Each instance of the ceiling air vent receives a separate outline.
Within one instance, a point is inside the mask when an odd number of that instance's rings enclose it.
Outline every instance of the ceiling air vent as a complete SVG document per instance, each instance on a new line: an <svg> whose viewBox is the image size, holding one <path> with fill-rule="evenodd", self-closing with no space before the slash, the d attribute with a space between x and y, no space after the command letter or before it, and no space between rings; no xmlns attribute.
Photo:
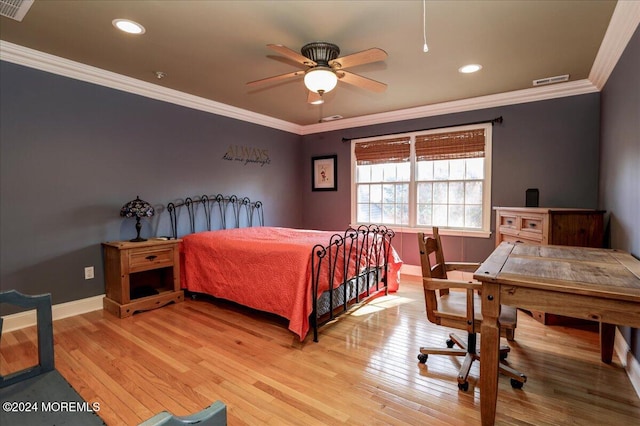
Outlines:
<svg viewBox="0 0 640 426"><path fill-rule="evenodd" d="M343 116L339 115L331 115L333 116L323 117L321 120L321 122L327 122L332 121L339 120L343 118Z"/></svg>
<svg viewBox="0 0 640 426"><path fill-rule="evenodd" d="M545 85L562 82L565 82L569 80L569 74L565 75L551 77L539 79L533 81L533 86L538 86Z"/></svg>
<svg viewBox="0 0 640 426"><path fill-rule="evenodd" d="M0 0L0 15L21 22L28 11L33 4L35 0Z"/></svg>

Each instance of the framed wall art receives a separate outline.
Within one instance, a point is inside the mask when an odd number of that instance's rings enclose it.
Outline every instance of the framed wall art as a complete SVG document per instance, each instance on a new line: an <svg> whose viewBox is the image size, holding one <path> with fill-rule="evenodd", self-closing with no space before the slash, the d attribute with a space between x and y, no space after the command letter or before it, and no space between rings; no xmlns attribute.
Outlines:
<svg viewBox="0 0 640 426"><path fill-rule="evenodd" d="M323 156L312 157L312 191L337 191L337 155L329 155Z"/></svg>

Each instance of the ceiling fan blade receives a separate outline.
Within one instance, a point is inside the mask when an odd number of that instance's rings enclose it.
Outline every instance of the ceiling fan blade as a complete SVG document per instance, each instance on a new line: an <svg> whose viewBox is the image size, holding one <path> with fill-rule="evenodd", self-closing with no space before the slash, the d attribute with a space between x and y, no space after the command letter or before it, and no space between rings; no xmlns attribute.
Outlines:
<svg viewBox="0 0 640 426"><path fill-rule="evenodd" d="M311 104L318 104L323 103L323 100L321 95L317 93L310 90L309 89L308 94L307 102Z"/></svg>
<svg viewBox="0 0 640 426"><path fill-rule="evenodd" d="M299 53L292 50L285 46L277 44L268 44L267 47L297 62L307 66L313 66L318 65L314 61L304 56Z"/></svg>
<svg viewBox="0 0 640 426"><path fill-rule="evenodd" d="M300 70L293 72L284 74L270 77L258 80L253 81L246 83L248 86L252 87L260 85L267 83L283 80L305 74L305 71Z"/></svg>
<svg viewBox="0 0 640 426"><path fill-rule="evenodd" d="M337 74L340 81L350 84L379 93L386 91L387 86L386 84L346 71L338 71Z"/></svg>
<svg viewBox="0 0 640 426"><path fill-rule="evenodd" d="M387 54L384 50L377 48L371 48L366 50L342 57L337 58L329 62L329 65L337 69L343 69L373 62L382 61L387 58Z"/></svg>

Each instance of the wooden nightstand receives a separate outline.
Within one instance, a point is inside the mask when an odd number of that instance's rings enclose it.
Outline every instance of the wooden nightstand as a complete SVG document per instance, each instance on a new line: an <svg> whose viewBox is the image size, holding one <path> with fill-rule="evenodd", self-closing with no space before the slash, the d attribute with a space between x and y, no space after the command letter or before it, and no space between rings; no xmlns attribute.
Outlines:
<svg viewBox="0 0 640 426"><path fill-rule="evenodd" d="M180 302L184 300L184 294L180 287L179 240L159 240L152 239L142 242L119 241L103 243L105 263L105 275L106 295L103 301L104 309L122 318L130 316L139 311L143 311L161 307L173 302Z"/></svg>

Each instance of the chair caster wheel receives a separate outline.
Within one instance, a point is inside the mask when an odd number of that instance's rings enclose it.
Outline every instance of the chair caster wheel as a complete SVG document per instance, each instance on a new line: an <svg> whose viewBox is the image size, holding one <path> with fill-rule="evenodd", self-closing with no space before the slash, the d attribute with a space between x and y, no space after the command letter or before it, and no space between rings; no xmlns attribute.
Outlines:
<svg viewBox="0 0 640 426"><path fill-rule="evenodd" d="M469 385L468 381L463 382L465 383L458 383L458 386L459 390L464 391L468 391Z"/></svg>
<svg viewBox="0 0 640 426"><path fill-rule="evenodd" d="M453 348L454 344L455 344L453 340L452 339L448 339L447 341L446 339L446 346L449 348Z"/></svg>
<svg viewBox="0 0 640 426"><path fill-rule="evenodd" d="M428 358L428 355L426 354L422 354L422 353L417 356L417 357L419 361L421 364L425 364Z"/></svg>
<svg viewBox="0 0 640 426"><path fill-rule="evenodd" d="M500 360L504 361L505 360L507 359L508 353L501 353L500 356Z"/></svg>
<svg viewBox="0 0 640 426"><path fill-rule="evenodd" d="M520 389L523 387L524 383L512 378L510 381L512 388L516 389Z"/></svg>

